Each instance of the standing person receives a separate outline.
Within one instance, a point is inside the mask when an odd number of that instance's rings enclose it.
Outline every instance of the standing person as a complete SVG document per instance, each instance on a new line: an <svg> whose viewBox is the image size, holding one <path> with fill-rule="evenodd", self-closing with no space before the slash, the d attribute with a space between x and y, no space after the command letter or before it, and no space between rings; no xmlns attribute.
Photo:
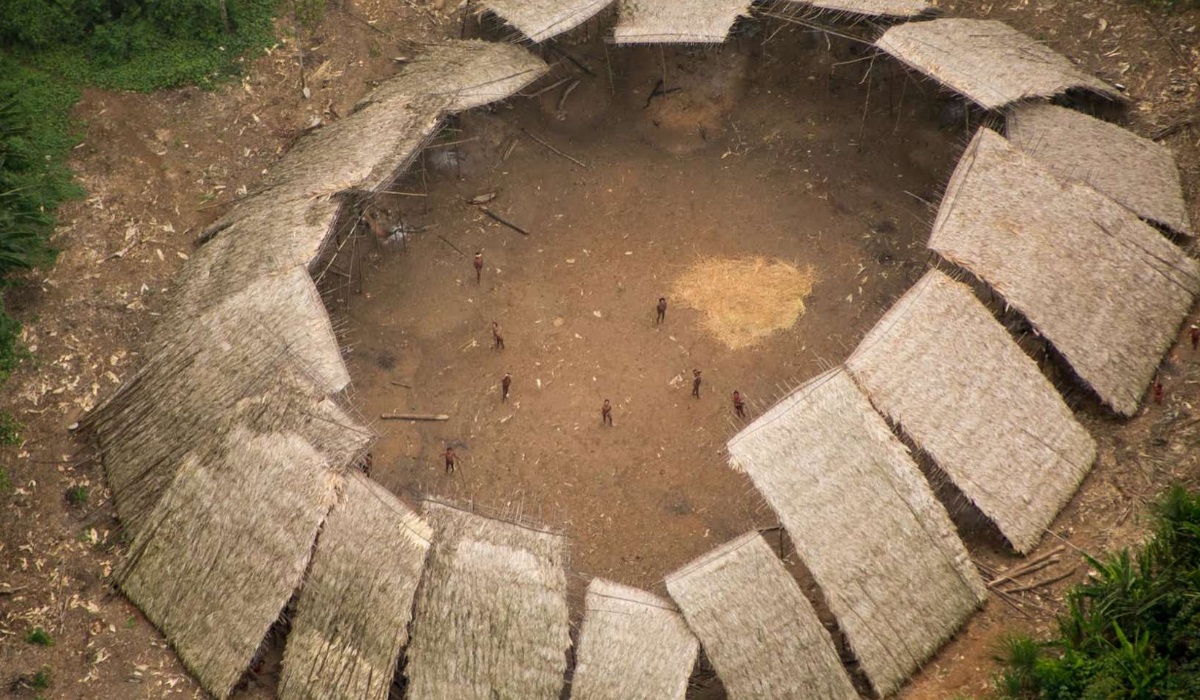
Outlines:
<svg viewBox="0 0 1200 700"><path fill-rule="evenodd" d="M477 279L477 284L481 284L481 275L483 267L483 255L481 251L478 251L474 257L474 267Z"/></svg>
<svg viewBox="0 0 1200 700"><path fill-rule="evenodd" d="M1189 333L1191 344L1193 351L1196 351L1200 345L1200 325L1194 323L1190 328Z"/></svg>
<svg viewBox="0 0 1200 700"><path fill-rule="evenodd" d="M693 381L692 396L700 399L700 387L702 382L701 377L701 371L698 369L693 369Z"/></svg>
<svg viewBox="0 0 1200 700"><path fill-rule="evenodd" d="M665 297L659 297L656 309L657 312L655 325L665 322L665 314L667 307L667 302Z"/></svg>
<svg viewBox="0 0 1200 700"><path fill-rule="evenodd" d="M372 453L367 452L359 462L359 466L364 475L369 477L373 464L373 458Z"/></svg>
<svg viewBox="0 0 1200 700"><path fill-rule="evenodd" d="M456 464L457 456L452 446L448 445L444 454L445 462L445 473L453 473L456 468Z"/></svg>
<svg viewBox="0 0 1200 700"><path fill-rule="evenodd" d="M1164 397L1164 387L1160 379L1156 377L1152 385L1152 399L1155 404L1161 404Z"/></svg>
<svg viewBox="0 0 1200 700"><path fill-rule="evenodd" d="M601 411L602 413L602 423L610 427L614 425L611 416L611 405L609 400L605 399L603 403Z"/></svg>
<svg viewBox="0 0 1200 700"><path fill-rule="evenodd" d="M494 342L493 349L504 349L504 339L497 322L493 321L492 324L492 331Z"/></svg>
<svg viewBox="0 0 1200 700"><path fill-rule="evenodd" d="M745 418L744 407L744 402L738 390L734 390L732 397L732 402L736 415L740 418Z"/></svg>
<svg viewBox="0 0 1200 700"><path fill-rule="evenodd" d="M506 372L501 382L502 396L502 402L506 402L511 384L512 380L510 373Z"/></svg>

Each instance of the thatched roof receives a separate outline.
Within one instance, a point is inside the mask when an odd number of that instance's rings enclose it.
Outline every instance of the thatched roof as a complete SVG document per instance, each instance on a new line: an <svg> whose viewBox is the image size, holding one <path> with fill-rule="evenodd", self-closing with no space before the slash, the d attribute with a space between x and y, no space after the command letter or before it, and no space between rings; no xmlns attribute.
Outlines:
<svg viewBox="0 0 1200 700"><path fill-rule="evenodd" d="M723 43L739 16L749 16L750 0L620 0L618 21L614 31L615 42L619 44L660 43Z"/></svg>
<svg viewBox="0 0 1200 700"><path fill-rule="evenodd" d="M877 408L899 426L934 460L964 495L989 517L1018 552L1030 551L1089 470L1096 454L1093 439L1077 422L1057 392L970 289L935 270L927 273L885 314L846 361L846 367Z"/></svg>
<svg viewBox="0 0 1200 700"><path fill-rule="evenodd" d="M483 8L494 13L534 42L540 42L571 30L594 16L602 10L612 4L615 0L482 0L481 4Z"/></svg>
<svg viewBox="0 0 1200 700"><path fill-rule="evenodd" d="M816 580L871 683L881 696L890 695L963 624L986 597L986 590L950 520L905 449L844 370L839 368L818 376L792 393L732 438L728 445L732 465L746 471L788 532L803 561Z"/></svg>
<svg viewBox="0 0 1200 700"><path fill-rule="evenodd" d="M952 177L933 228L929 246L950 261L977 275L1020 311L1064 356L1078 375L1119 413L1132 416L1200 288L1200 265L1133 214L1088 186L1063 182L991 130L981 129L964 153Z"/></svg>
<svg viewBox="0 0 1200 700"><path fill-rule="evenodd" d="M409 700L453 698L460 700L510 698L557 700L563 686L569 637L563 538L557 535L477 515L443 504L426 500L425 515L435 534L418 595L406 670Z"/></svg>
<svg viewBox="0 0 1200 700"><path fill-rule="evenodd" d="M1166 147L1138 136L1116 125L1093 118L1073 110L1041 103L1019 105L1008 115L1006 126L1008 140L1059 178L1089 185L1144 218L1184 234L1192 235L1178 171L1171 151Z"/></svg>
<svg viewBox="0 0 1200 700"><path fill-rule="evenodd" d="M647 592L601 579L593 579L587 587L583 625L577 652L577 661L571 688L571 700L624 700L635 697L654 698L658 700L683 700L700 645L673 603Z"/></svg>
<svg viewBox="0 0 1200 700"><path fill-rule="evenodd" d="M205 689L220 699L228 696L303 576L319 526L333 504L339 479L328 459L298 434L284 431L263 434L237 427L209 451L187 453L172 483L146 520L116 578L119 587L168 638L183 662Z"/></svg>
<svg viewBox="0 0 1200 700"><path fill-rule="evenodd" d="M309 574L300 593L283 660L278 696L283 700L315 700L321 698L387 699L400 651L406 642L413 601L431 538L430 527L386 489L354 470L346 475L345 490L323 526Z"/></svg>
<svg viewBox="0 0 1200 700"><path fill-rule="evenodd" d="M858 698L831 639L806 596L758 532L751 532L709 552L666 577L666 587L702 644L732 700L811 697L832 700Z"/></svg>
<svg viewBox="0 0 1200 700"><path fill-rule="evenodd" d="M848 13L859 15L905 18L918 16L930 11L933 7L929 0L786 0L792 3L808 6L821 10Z"/></svg>
<svg viewBox="0 0 1200 700"><path fill-rule="evenodd" d="M1019 100L1057 95L1071 89L1086 89L1113 99L1120 97L1113 87L1077 69L1068 59L1000 21L947 18L930 21L906 23L891 27L877 40L876 45L910 67L929 76L987 109L994 109Z"/></svg>
<svg viewBox="0 0 1200 700"><path fill-rule="evenodd" d="M379 87L363 101L389 102L397 95L408 96L419 95L448 100L445 110L456 112L469 109L507 98L546 73L549 68L543 61L519 45L497 43L478 40L449 41L430 46L412 59L399 77Z"/></svg>

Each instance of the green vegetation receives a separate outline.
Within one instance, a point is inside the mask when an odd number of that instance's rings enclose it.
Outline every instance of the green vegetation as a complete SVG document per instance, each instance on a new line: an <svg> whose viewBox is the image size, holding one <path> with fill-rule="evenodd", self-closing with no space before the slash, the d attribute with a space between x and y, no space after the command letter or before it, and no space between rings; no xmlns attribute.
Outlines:
<svg viewBox="0 0 1200 700"><path fill-rule="evenodd" d="M11 489L11 481L7 469L3 468L0 468L0 494L7 494Z"/></svg>
<svg viewBox="0 0 1200 700"><path fill-rule="evenodd" d="M1155 508L1157 526L1153 537L1141 552L1133 554L1126 550L1102 559L1088 559L1095 573L1067 595L1068 612L1060 619L1058 637L1044 644L1024 636L1010 636L1003 642L1000 659L1003 669L997 680L998 698L1009 700L1187 700L1200 697L1200 496L1175 486Z"/></svg>
<svg viewBox="0 0 1200 700"><path fill-rule="evenodd" d="M69 115L83 85L145 92L192 83L209 87L223 78L240 72L246 55L273 42L273 17L280 0L3 0L0 12L0 139L0 294L14 273L52 265L56 254L49 241L59 204L81 194L65 161L79 138ZM0 384L28 354L20 344L21 323L7 314L0 298ZM318 22L328 0L287 0L298 22Z"/></svg>
<svg viewBox="0 0 1200 700"><path fill-rule="evenodd" d="M21 441L21 431L24 427L10 415L4 412L0 411L0 445L18 445Z"/></svg>
<svg viewBox="0 0 1200 700"><path fill-rule="evenodd" d="M54 642L51 636L40 625L29 630L24 640L28 643L46 647L53 646Z"/></svg>
<svg viewBox="0 0 1200 700"><path fill-rule="evenodd" d="M48 689L51 685L51 672L49 666L44 666L34 674L31 680L31 686L35 689Z"/></svg>
<svg viewBox="0 0 1200 700"><path fill-rule="evenodd" d="M68 488L65 494L65 499L69 505L78 507L87 503L89 495L88 488L82 485L77 485Z"/></svg>

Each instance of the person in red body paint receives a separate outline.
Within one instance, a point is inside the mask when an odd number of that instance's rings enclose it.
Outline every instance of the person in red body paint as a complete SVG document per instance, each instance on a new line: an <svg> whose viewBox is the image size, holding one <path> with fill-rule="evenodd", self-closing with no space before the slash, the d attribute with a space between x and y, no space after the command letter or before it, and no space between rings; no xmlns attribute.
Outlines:
<svg viewBox="0 0 1200 700"><path fill-rule="evenodd" d="M745 417L744 408L744 402L739 391L735 390L732 396L732 401L735 412L740 419Z"/></svg>
<svg viewBox="0 0 1200 700"><path fill-rule="evenodd" d="M444 456L445 460L445 469L446 473L451 473L455 472L457 456L452 446L447 446Z"/></svg>
<svg viewBox="0 0 1200 700"><path fill-rule="evenodd" d="M605 399L603 403L601 411L602 413L602 424L612 427L613 423L611 415L611 405L609 400Z"/></svg>

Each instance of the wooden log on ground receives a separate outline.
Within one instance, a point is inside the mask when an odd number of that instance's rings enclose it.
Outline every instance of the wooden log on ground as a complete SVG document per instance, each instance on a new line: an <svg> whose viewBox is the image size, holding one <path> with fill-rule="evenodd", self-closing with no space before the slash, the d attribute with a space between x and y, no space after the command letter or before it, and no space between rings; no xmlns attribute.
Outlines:
<svg viewBox="0 0 1200 700"><path fill-rule="evenodd" d="M380 419L385 420L400 420L423 421L448 421L450 416L446 414L403 413L397 413L393 414L381 414Z"/></svg>

